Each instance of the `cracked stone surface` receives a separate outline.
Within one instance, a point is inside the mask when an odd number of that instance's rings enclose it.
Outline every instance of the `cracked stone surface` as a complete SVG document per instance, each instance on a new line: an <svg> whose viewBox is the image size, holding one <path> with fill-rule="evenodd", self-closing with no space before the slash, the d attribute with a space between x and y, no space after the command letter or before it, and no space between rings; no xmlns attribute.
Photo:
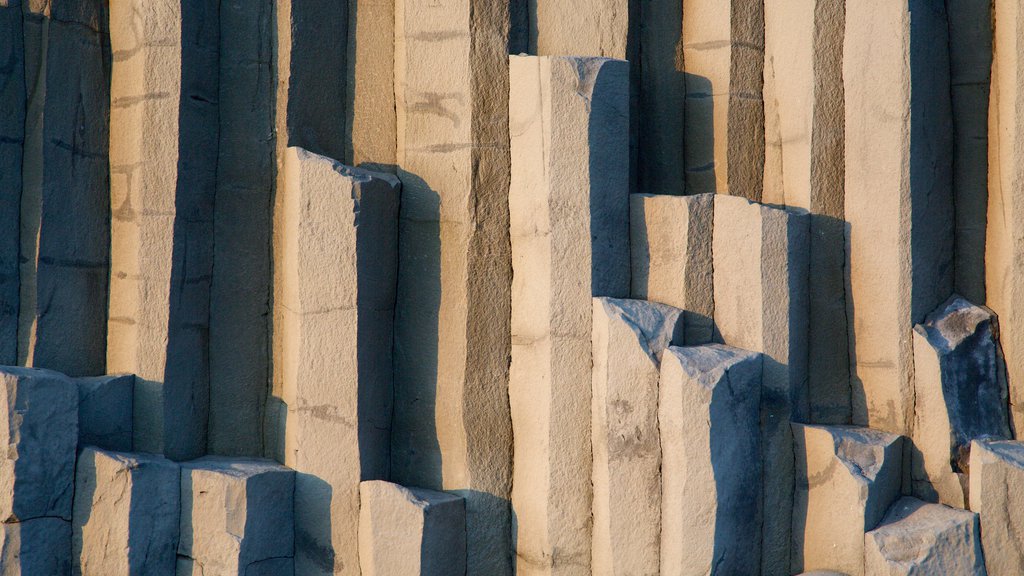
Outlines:
<svg viewBox="0 0 1024 576"><path fill-rule="evenodd" d="M950 508L940 504L931 504L909 497L903 497L892 505L879 527L865 534L865 575L870 576L913 576L931 574L942 574L970 576L985 576L986 572L979 534L978 515L972 512Z"/></svg>

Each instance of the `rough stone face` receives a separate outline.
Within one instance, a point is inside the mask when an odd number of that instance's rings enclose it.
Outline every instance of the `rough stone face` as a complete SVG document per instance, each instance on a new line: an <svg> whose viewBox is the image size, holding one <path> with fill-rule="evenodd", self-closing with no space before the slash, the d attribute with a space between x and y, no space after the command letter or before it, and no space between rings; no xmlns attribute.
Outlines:
<svg viewBox="0 0 1024 576"><path fill-rule="evenodd" d="M807 330L808 216L751 203L742 198L718 195L715 199L713 240L715 323L722 342L764 354L761 412L764 496L763 573L782 573L789 569L789 555L793 476L792 421L805 421L808 413Z"/></svg>
<svg viewBox="0 0 1024 576"><path fill-rule="evenodd" d="M380 368L392 365L391 349L396 279L397 231L400 185L394 176L350 168L302 149L290 148L285 167L289 183L285 190L283 226L279 234L284 243L282 266L283 286L281 335L283 387L281 399L288 409L284 426L284 463L298 472L295 482L295 540L296 572L304 574L349 574L358 569L359 481L387 477L392 390L391 372Z"/></svg>
<svg viewBox="0 0 1024 576"><path fill-rule="evenodd" d="M629 291L627 124L628 106L628 67L625 62L600 58L543 57L513 56L511 60L510 128L512 152L512 177L509 199L514 277L512 288L512 354L509 389L514 437L513 510L515 517L517 572L520 576L589 574L591 550L591 484L592 458L590 441L592 296L626 297Z"/></svg>
<svg viewBox="0 0 1024 576"><path fill-rule="evenodd" d="M923 500L963 508L968 505L968 460L972 440L986 437L1009 438L1006 385L997 343L998 330L995 317L990 310L972 304L961 297L954 295L914 328L914 352L916 407L912 461L912 486L914 495Z"/></svg>
<svg viewBox="0 0 1024 576"><path fill-rule="evenodd" d="M885 515L891 504L899 498L902 478L903 438L890 433L850 426L818 426L793 424L796 459L796 487L793 511L793 540L792 571L827 569L838 570L854 576L864 575L864 533L876 527Z"/></svg>
<svg viewBox="0 0 1024 576"><path fill-rule="evenodd" d="M764 106L762 98L764 55L764 9L762 0L682 0L682 55L685 66L685 148L686 192L692 194L714 192L742 196L755 200L761 197L765 153L764 130Z"/></svg>
<svg viewBox="0 0 1024 576"><path fill-rule="evenodd" d="M1020 548L1018 535L1024 528L1024 518L1019 514L1024 493L1024 444L1013 441L974 440L972 444L970 455L970 509L979 514L982 546L985 551L985 565L989 576L1009 576L1024 573L1024 552Z"/></svg>
<svg viewBox="0 0 1024 576"><path fill-rule="evenodd" d="M394 80L395 58L395 0L385 0L361 3L356 0L348 0L348 17L347 86L346 162L352 165L394 172L396 160L396 119Z"/></svg>
<svg viewBox="0 0 1024 576"><path fill-rule="evenodd" d="M596 575L657 574L659 570L659 543L661 508L661 450L658 427L658 382L662 353L669 345L681 343L684 328L683 311L666 305L637 300L595 298L593 302L592 448L593 452L593 535L591 572Z"/></svg>
<svg viewBox="0 0 1024 576"><path fill-rule="evenodd" d="M171 574L175 571L179 529L180 491L180 473L178 465L160 456L140 453L110 452L88 447L80 453L76 470L74 512L72 524L73 575L105 574Z"/></svg>
<svg viewBox="0 0 1024 576"><path fill-rule="evenodd" d="M950 85L948 51L934 48L947 45L949 28L943 0L872 0L847 3L843 66L845 98L845 214L847 230L852 403L853 423L909 436L913 427L913 357L911 328L953 293L953 217Z"/></svg>
<svg viewBox="0 0 1024 576"><path fill-rule="evenodd" d="M133 412L133 395L135 380L134 375L111 375L107 376L79 378L75 379L78 389L78 447L93 446L107 450L128 452L132 450Z"/></svg>
<svg viewBox="0 0 1024 576"><path fill-rule="evenodd" d="M26 68L22 10L20 2L0 6L0 36L7 39L0 48L0 61L6 64L0 67L0 165L0 228L9 231L0 241L0 364L13 366L17 361L19 294L19 255L20 239L18 235L23 181L22 176L26 123Z"/></svg>
<svg viewBox="0 0 1024 576"><path fill-rule="evenodd" d="M972 576L985 576L986 572L979 534L978 514L937 504L930 504L905 496L893 504L879 527L865 534L865 576L910 576L932 574L942 574Z"/></svg>
<svg viewBox="0 0 1024 576"><path fill-rule="evenodd" d="M181 497L180 538L178 545L179 576L195 574L199 576L223 575L228 576L248 575L253 566L272 559L283 560L291 557L294 549L293 513L294 471L270 461L209 456L181 465ZM294 569L289 562L279 566L289 574ZM183 560L193 569L183 573L181 564Z"/></svg>
<svg viewBox="0 0 1024 576"><path fill-rule="evenodd" d="M465 500L455 495L418 488L409 488L383 481L367 481L360 484L361 505L359 515L360 528L359 533L360 564L362 576L447 576L453 574L464 574L466 570L466 542L467 534Z"/></svg>
<svg viewBox="0 0 1024 576"><path fill-rule="evenodd" d="M696 347L671 347L664 353L661 365L659 416L662 456L661 570L662 576L699 575L713 573L745 573L761 562L762 548L757 544L762 522L761 457L758 425L763 355L717 344Z"/></svg>
<svg viewBox="0 0 1024 576"><path fill-rule="evenodd" d="M391 479L404 485L456 491L466 498L468 541L467 573L471 576L512 575L510 494L512 474L512 428L507 397L510 347L511 265L508 206L509 176L508 85L511 3L485 0L398 0L395 5L395 88L398 132L397 161L403 185L400 227L400 272L395 330L395 429L392 435Z"/></svg>
<svg viewBox="0 0 1024 576"><path fill-rule="evenodd" d="M0 524L0 573L5 576L54 575L70 574L72 569L71 548L71 522L61 518L43 517L24 521Z"/></svg>
<svg viewBox="0 0 1024 576"><path fill-rule="evenodd" d="M714 196L709 194L685 196L630 194L630 205L631 297L665 304L685 310L685 343L690 346L712 342L714 305L713 292L712 233Z"/></svg>
<svg viewBox="0 0 1024 576"><path fill-rule="evenodd" d="M681 39L683 18L683 3L678 1L633 2L640 7L640 24L636 42L639 47L639 79L638 128L637 191L655 194L683 194L685 190L684 120L686 87Z"/></svg>

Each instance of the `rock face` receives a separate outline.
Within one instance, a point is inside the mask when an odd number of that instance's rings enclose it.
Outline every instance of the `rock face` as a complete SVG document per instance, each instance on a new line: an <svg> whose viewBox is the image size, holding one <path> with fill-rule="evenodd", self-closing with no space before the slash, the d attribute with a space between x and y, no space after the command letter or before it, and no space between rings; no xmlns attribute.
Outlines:
<svg viewBox="0 0 1024 576"><path fill-rule="evenodd" d="M298 472L295 482L295 549L297 573L347 573L359 565L357 539L360 480L387 477L393 392L391 373L378 367L391 365L397 253L397 222L400 186L395 176L350 168L301 149L288 150L283 226L281 232L286 264L282 289L282 399L287 408L284 430L284 463Z"/></svg>
<svg viewBox="0 0 1024 576"><path fill-rule="evenodd" d="M291 573L294 568L289 560L294 551L293 502L296 472L270 461L216 457L209 456L181 465L181 495L180 538L177 551L179 576L248 575L254 566L274 560L278 569Z"/></svg>
<svg viewBox="0 0 1024 576"><path fill-rule="evenodd" d="M807 328L808 216L751 203L743 198L717 195L715 199L713 251L714 265L714 319L719 336L725 344L764 353L761 411L761 447L763 458L764 524L762 572L773 574L788 571L793 483L793 456L791 422L805 421L808 413L807 380Z"/></svg>
<svg viewBox="0 0 1024 576"><path fill-rule="evenodd" d="M511 57L510 127L512 152L512 176L509 199L514 277L512 289L512 353L509 390L513 426L515 459L512 498L516 534L517 574L548 575L590 574L592 448L590 444L592 296L626 297L629 291L628 176L627 156L628 68L624 62L599 58L539 57ZM574 558L572 562L558 562L556 555Z"/></svg>
<svg viewBox="0 0 1024 576"><path fill-rule="evenodd" d="M175 571L179 529L180 493L180 473L178 465L160 456L137 453L110 452L88 447L80 453L75 477L72 549L74 575L105 574L171 574Z"/></svg>
<svg viewBox="0 0 1024 576"><path fill-rule="evenodd" d="M135 378L133 375L111 375L75 379L78 389L78 413L79 447L91 446L114 451L132 451L133 411L132 407Z"/></svg>
<svg viewBox="0 0 1024 576"><path fill-rule="evenodd" d="M17 231L19 227L23 179L23 165L26 123L26 71L22 8L20 2L0 4L0 35L7 39L0 48L0 61L10 64L0 70L0 130L0 211L0 225L4 230ZM20 294L19 261L20 236L16 233L8 233L0 241L0 364L9 365L17 363L19 292Z"/></svg>
<svg viewBox="0 0 1024 576"><path fill-rule="evenodd" d="M508 212L509 200L508 58L510 41L510 3L473 0L398 0L395 5L395 88L398 136L396 157L403 186L400 227L400 271L395 341L395 429L393 433L391 479L403 485L458 491L466 497L469 576L512 575L510 497L512 473L512 434L508 386L512 270Z"/></svg>
<svg viewBox="0 0 1024 576"><path fill-rule="evenodd" d="M879 527L865 534L865 575L870 576L909 576L921 574L943 574L971 576L985 576L986 572L979 535L978 514L937 504L930 504L905 496L893 504Z"/></svg>
<svg viewBox="0 0 1024 576"><path fill-rule="evenodd" d="M367 481L360 484L361 503L359 544L361 572L363 576L445 576L453 574L464 574L466 570L466 512L464 499L454 495L424 489L408 488L382 481Z"/></svg>
<svg viewBox="0 0 1024 576"><path fill-rule="evenodd" d="M838 570L853 576L864 575L864 534L879 524L892 503L899 498L902 478L903 438L893 434L851 426L818 426L793 424L796 459L796 487L793 511L793 544L792 561L793 571L827 569Z"/></svg>
<svg viewBox="0 0 1024 576"><path fill-rule="evenodd" d="M657 574L659 570L659 539L661 515L661 450L658 425L659 370L662 354L667 347L682 340L684 324L682 309L643 301L595 297L593 309L592 443L593 449L593 510L592 573L596 575Z"/></svg>
<svg viewBox="0 0 1024 576"><path fill-rule="evenodd" d="M661 573L668 576L718 573L742 573L761 562L762 550L756 543L761 532L762 512L760 441L758 426L763 355L713 343L700 347L670 348L663 355L661 367L659 412L662 458Z"/></svg>
<svg viewBox="0 0 1024 576"><path fill-rule="evenodd" d="M989 576L1007 576L1024 573L1024 552L1020 549L1018 535L1024 527L1024 517L1020 516L1022 487L1024 483L1024 444L1014 441L998 441L976 440L972 443L970 455L970 509L979 514L981 533L981 542L985 552L985 565Z"/></svg>
<svg viewBox="0 0 1024 576"><path fill-rule="evenodd" d="M13 523L5 523L0 526L0 574L8 575L51 574L70 574L72 569L70 550L71 534L71 523L65 519L44 517Z"/></svg>
<svg viewBox="0 0 1024 576"><path fill-rule="evenodd" d="M845 212L847 235L851 358L853 423L909 436L913 428L913 351L910 330L953 293L953 208L951 146L952 123L949 97L949 52L934 47L948 45L948 23L944 2L937 0L902 0L898 2L874 0L847 4L843 65L845 97Z"/></svg>
<svg viewBox="0 0 1024 576"><path fill-rule="evenodd" d="M714 311L713 288L712 235L714 196L710 194L683 196L630 194L630 205L631 297L665 304L685 310L685 343L689 346L710 343L713 338L713 317Z"/></svg>
<svg viewBox="0 0 1024 576"><path fill-rule="evenodd" d="M973 305L959 296L953 296L914 328L914 348L916 411L912 465L913 492L920 499L961 508L967 507L968 469L971 441L977 438L1009 438L1006 385L996 340L998 332L995 316L987 309Z"/></svg>

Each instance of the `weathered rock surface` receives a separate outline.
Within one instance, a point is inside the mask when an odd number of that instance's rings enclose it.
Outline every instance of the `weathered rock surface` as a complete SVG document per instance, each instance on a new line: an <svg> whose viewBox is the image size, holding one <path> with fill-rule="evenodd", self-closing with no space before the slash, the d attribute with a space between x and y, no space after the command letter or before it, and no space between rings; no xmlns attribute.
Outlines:
<svg viewBox="0 0 1024 576"><path fill-rule="evenodd" d="M970 454L970 509L979 514L982 546L985 551L985 563L988 576L1009 576L1024 573L1024 552L1021 548L1018 535L1024 530L1024 517L1020 513L1024 492L1024 444L1014 441L976 440L972 444Z"/></svg>
<svg viewBox="0 0 1024 576"><path fill-rule="evenodd" d="M217 576L247 576L257 564L277 559L280 573L292 573L293 565L285 560L292 557L294 548L293 503L295 472L271 461L207 456L181 465L181 503L178 575Z"/></svg>
<svg viewBox="0 0 1024 576"><path fill-rule="evenodd" d="M712 235L714 196L709 194L685 196L630 194L631 297L665 304L685 310L685 345L695 345L710 343L713 337L714 325Z"/></svg>
<svg viewBox="0 0 1024 576"><path fill-rule="evenodd" d="M135 379L134 375L110 375L106 376L78 378L74 380L78 388L78 447L93 446L107 450L128 452L132 450L133 412L133 395Z"/></svg>
<svg viewBox="0 0 1024 576"><path fill-rule="evenodd" d="M683 311L666 305L637 300L595 298L593 308L592 442L593 458L593 514L592 573L596 575L658 574L660 561L659 544L661 509L661 451L658 426L658 386L661 356L669 345L682 343L684 326Z"/></svg>
<svg viewBox="0 0 1024 576"><path fill-rule="evenodd" d="M876 527L900 495L904 441L903 437L871 429L848 426L821 426L793 424L796 461L796 487L793 511L793 540L792 563L793 571L826 569L837 570L856 576L864 575L864 533Z"/></svg>
<svg viewBox="0 0 1024 576"><path fill-rule="evenodd" d="M865 534L865 575L870 576L905 576L935 574L974 576L985 576L986 572L979 534L978 514L937 504L929 504L906 496L893 504L879 527Z"/></svg>
<svg viewBox="0 0 1024 576"><path fill-rule="evenodd" d="M287 155L284 216L279 235L285 244L281 265L284 278L281 301L282 399L288 410L284 425L284 463L298 472L295 482L295 551L297 573L349 573L358 567L358 540L359 481L387 477L393 388L390 372L379 367L392 365L391 347L397 251L397 222L400 186L395 176L350 168L302 149L290 148Z"/></svg>
<svg viewBox="0 0 1024 576"><path fill-rule="evenodd" d="M788 571L793 484L793 456L791 422L804 421L808 416L807 328L808 220L807 215L766 207L735 196L716 195L715 202L713 245L715 324L723 343L764 354L761 411L761 447L763 458L764 523L762 572L775 574Z"/></svg>
<svg viewBox="0 0 1024 576"><path fill-rule="evenodd" d="M6 576L37 575L59 575L70 574L72 569L71 546L71 522L61 518L41 517L24 521L0 524L0 574Z"/></svg>
<svg viewBox="0 0 1024 576"><path fill-rule="evenodd" d="M145 575L150 574L171 574L175 572L179 529L180 495L180 473L178 465L160 456L140 453L110 452L87 446L79 455L75 484L74 516L72 521L73 571L74 575L109 574Z"/></svg>
<svg viewBox="0 0 1024 576"><path fill-rule="evenodd" d="M464 574L466 570L466 520L465 499L455 495L418 488L409 488L383 481L367 481L360 484L361 497L359 543L361 572L363 576L447 576L453 574Z"/></svg>
<svg viewBox="0 0 1024 576"><path fill-rule="evenodd" d="M923 500L963 508L968 505L968 472L971 441L977 438L1009 438L1006 382L996 339L998 334L997 320L990 310L972 304L961 297L954 295L914 328L914 354L916 410L912 459L912 486L914 495Z"/></svg>
<svg viewBox="0 0 1024 576"><path fill-rule="evenodd" d="M627 124L628 104L628 68L625 62L600 58L543 57L515 56L511 58L510 126L512 153L512 177L509 200L514 278L512 288L512 353L509 390L514 435L513 510L515 517L517 572L520 576L590 574L591 549L591 340L592 296L626 297L629 291Z"/></svg>
<svg viewBox="0 0 1024 576"><path fill-rule="evenodd" d="M761 562L762 548L757 544L762 525L761 459L758 409L761 398L762 355L718 344L696 347L670 347L663 355L661 367L659 417L662 457L661 572L663 576L696 575L712 573L744 573Z"/></svg>
<svg viewBox="0 0 1024 576"><path fill-rule="evenodd" d="M0 139L0 227L10 232L0 239L0 364L13 366L17 361L19 298L20 237L18 233L23 182L23 171L27 102L26 71L22 8L19 2L0 4L0 36L7 39L0 48L0 61L7 64L0 68Z"/></svg>
<svg viewBox="0 0 1024 576"><path fill-rule="evenodd" d="M948 51L934 49L948 44L948 24L944 1L933 0L869 1L847 4L843 65L845 100L845 213L847 232L853 423L909 436L913 428L913 370L912 327L945 300L953 291L953 253L952 134Z"/></svg>

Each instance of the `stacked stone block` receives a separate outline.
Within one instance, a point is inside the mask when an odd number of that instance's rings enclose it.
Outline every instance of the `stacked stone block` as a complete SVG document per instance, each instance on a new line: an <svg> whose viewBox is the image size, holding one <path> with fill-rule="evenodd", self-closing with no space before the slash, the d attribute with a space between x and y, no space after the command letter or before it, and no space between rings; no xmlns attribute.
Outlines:
<svg viewBox="0 0 1024 576"><path fill-rule="evenodd" d="M879 526L865 535L864 551L865 575L870 576L911 576L915 574L954 574L966 576L986 576L985 563L979 535L978 515L972 512L950 508L940 504L930 504L905 496L894 503Z"/></svg>

